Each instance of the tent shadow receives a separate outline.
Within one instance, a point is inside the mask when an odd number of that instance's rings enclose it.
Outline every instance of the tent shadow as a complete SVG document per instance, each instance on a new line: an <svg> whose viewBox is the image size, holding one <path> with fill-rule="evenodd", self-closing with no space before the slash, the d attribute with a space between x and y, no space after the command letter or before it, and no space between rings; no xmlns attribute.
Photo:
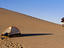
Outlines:
<svg viewBox="0 0 64 48"><path fill-rule="evenodd" d="M39 36L50 35L54 35L51 33L40 33L36 34L18 34L8 36L10 37L23 37L34 36Z"/></svg>

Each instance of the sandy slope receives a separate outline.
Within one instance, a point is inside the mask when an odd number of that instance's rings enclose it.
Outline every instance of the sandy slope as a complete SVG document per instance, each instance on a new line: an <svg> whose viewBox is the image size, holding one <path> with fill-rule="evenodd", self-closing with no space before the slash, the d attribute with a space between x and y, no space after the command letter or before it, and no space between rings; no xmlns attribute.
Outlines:
<svg viewBox="0 0 64 48"><path fill-rule="evenodd" d="M0 40L0 48L24 48L22 46L22 42L21 42L19 38L19 40L16 38L13 39L7 38L8 39ZM20 41L20 42L19 43L19 41Z"/></svg>
<svg viewBox="0 0 64 48"><path fill-rule="evenodd" d="M9 25L14 25L17 26L20 29L21 33L24 33L24 34L30 34L31 32L32 34L37 34L38 33L39 34L39 33L42 33L43 34L43 33L50 33L54 35L41 35L41 36L24 36L24 37L19 38L17 37L18 40L20 40L20 42L22 41L22 43L24 48L64 48L64 42L63 41L64 41L64 28L60 25L49 22L44 20L41 20L33 17L31 17L27 15L21 14L20 13L14 12L13 11L7 10L6 9L0 8L0 32L2 32L6 27L8 27ZM17 41L17 40L15 40L15 38L12 41L14 40ZM21 39L21 40L20 39Z"/></svg>

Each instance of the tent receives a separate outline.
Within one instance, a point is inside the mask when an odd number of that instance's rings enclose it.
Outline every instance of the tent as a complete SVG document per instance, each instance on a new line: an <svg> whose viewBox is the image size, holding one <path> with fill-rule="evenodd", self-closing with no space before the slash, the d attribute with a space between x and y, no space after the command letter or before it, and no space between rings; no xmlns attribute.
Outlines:
<svg viewBox="0 0 64 48"><path fill-rule="evenodd" d="M21 34L18 28L14 26L10 26L7 28L6 29L2 34L6 36L7 34L10 35L14 35Z"/></svg>

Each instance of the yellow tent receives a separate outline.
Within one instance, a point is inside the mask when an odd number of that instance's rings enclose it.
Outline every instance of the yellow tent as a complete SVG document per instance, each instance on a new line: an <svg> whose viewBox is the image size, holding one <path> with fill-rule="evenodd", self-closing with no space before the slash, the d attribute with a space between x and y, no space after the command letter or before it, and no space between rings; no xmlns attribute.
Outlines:
<svg viewBox="0 0 64 48"><path fill-rule="evenodd" d="M20 32L18 28L14 26L10 26L7 28L6 29L3 33L2 31L2 34L8 33L10 35L19 34Z"/></svg>

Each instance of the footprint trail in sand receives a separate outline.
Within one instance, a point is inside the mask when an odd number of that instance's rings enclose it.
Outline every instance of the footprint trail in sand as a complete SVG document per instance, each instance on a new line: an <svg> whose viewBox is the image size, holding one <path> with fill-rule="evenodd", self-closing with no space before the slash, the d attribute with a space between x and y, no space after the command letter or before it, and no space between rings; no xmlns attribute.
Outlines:
<svg viewBox="0 0 64 48"><path fill-rule="evenodd" d="M0 48L24 48L21 46L23 45L19 43L11 40L12 39L7 39L1 40L0 38Z"/></svg>

